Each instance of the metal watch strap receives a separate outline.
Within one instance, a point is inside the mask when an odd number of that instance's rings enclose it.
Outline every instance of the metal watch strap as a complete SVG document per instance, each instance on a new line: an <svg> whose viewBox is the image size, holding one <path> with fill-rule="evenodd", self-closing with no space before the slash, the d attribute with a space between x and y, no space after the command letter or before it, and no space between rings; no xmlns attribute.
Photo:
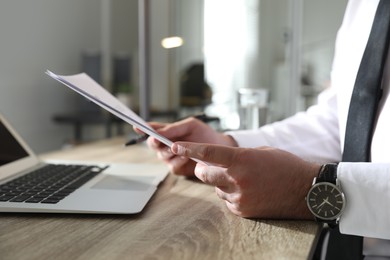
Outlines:
<svg viewBox="0 0 390 260"><path fill-rule="evenodd" d="M331 163L322 165L318 175L318 176L316 180L316 183L323 182L329 182L335 184L336 184L337 174L337 170L338 164L336 163Z"/></svg>

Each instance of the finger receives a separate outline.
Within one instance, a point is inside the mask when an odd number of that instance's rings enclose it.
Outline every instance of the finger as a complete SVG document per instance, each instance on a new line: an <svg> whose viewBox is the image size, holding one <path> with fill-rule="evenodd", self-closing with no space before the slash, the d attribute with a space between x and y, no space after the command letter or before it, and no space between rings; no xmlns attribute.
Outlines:
<svg viewBox="0 0 390 260"><path fill-rule="evenodd" d="M185 142L175 142L171 147L172 153L179 155L198 159L202 161L209 162L213 164L217 164L226 167L230 166L234 160L236 154L237 148L230 147L218 145L208 144L204 144Z"/></svg>
<svg viewBox="0 0 390 260"><path fill-rule="evenodd" d="M236 203L233 203L227 200L224 201L227 203L225 203L228 209L234 214L238 216L244 217L245 216L239 208Z"/></svg>
<svg viewBox="0 0 390 260"><path fill-rule="evenodd" d="M203 164L198 163L195 168L195 175L203 182L210 185L216 186L222 189L230 190L231 188L234 184L233 180L227 172L226 168L224 168L216 166L210 166Z"/></svg>
<svg viewBox="0 0 390 260"><path fill-rule="evenodd" d="M177 137L182 137L187 135L192 132L194 128L194 124L196 124L200 122L200 121L193 118L188 118L183 120L172 123L167 125L163 128L159 128L159 133L165 136L166 138L176 140L179 138Z"/></svg>
<svg viewBox="0 0 390 260"><path fill-rule="evenodd" d="M171 172L177 175L190 176L194 176L194 163L190 159L186 157L174 156L169 162L168 164Z"/></svg>
<svg viewBox="0 0 390 260"><path fill-rule="evenodd" d="M150 136L147 140L147 142L148 146L155 150L169 150L171 149L154 137Z"/></svg>
<svg viewBox="0 0 390 260"><path fill-rule="evenodd" d="M167 125L166 123L152 122L148 122L148 125L155 130L156 130L160 129L166 126ZM144 132L135 126L133 126L134 131L139 134L143 134Z"/></svg>
<svg viewBox="0 0 390 260"><path fill-rule="evenodd" d="M215 187L215 191L217 195L219 198L228 202L230 202L229 199L229 195L219 188L217 187Z"/></svg>
<svg viewBox="0 0 390 260"><path fill-rule="evenodd" d="M158 151L157 154L158 159L160 159L167 162L173 158L174 157L178 157L177 155L173 154L170 150L166 149L162 149Z"/></svg>
<svg viewBox="0 0 390 260"><path fill-rule="evenodd" d="M138 128L134 126L133 129L137 134L144 134L144 132Z"/></svg>

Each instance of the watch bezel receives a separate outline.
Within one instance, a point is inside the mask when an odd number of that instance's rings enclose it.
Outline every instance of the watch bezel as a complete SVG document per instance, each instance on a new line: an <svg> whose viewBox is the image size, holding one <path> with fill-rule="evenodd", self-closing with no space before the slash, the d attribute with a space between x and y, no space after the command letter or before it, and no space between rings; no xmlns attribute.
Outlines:
<svg viewBox="0 0 390 260"><path fill-rule="evenodd" d="M344 209L345 209L346 201L345 196L339 184L337 185L333 183L329 182L318 182L320 183L315 183L310 189L307 196L306 197L306 202L309 209L312 214L318 219L324 221L333 221L338 220L343 213ZM313 210L311 204L310 206L309 200L310 196L314 189L315 189L319 186L329 186L336 189L341 196L342 202L342 206L338 214L335 215L330 217L324 217L319 215Z"/></svg>

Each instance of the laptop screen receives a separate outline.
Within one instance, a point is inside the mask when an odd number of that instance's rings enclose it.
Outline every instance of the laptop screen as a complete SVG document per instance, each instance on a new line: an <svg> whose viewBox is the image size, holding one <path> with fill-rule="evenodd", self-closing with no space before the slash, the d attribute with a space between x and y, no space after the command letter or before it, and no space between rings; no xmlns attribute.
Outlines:
<svg viewBox="0 0 390 260"><path fill-rule="evenodd" d="M26 151L9 131L0 119L0 167L4 165L20 159L29 156L28 152Z"/></svg>

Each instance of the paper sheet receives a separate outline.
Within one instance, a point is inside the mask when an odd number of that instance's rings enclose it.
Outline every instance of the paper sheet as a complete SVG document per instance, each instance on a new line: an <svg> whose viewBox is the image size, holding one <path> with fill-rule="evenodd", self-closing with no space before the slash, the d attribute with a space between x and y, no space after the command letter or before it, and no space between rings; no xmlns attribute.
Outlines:
<svg viewBox="0 0 390 260"><path fill-rule="evenodd" d="M46 72L49 76L63 84L93 102L120 118L126 122L136 127L141 130L145 133L156 138L156 139L170 147L172 145L172 141L162 136L149 126L145 121L129 108L123 104L115 97L109 92L86 74L84 73L73 75L65 76L56 74L48 70Z"/></svg>

